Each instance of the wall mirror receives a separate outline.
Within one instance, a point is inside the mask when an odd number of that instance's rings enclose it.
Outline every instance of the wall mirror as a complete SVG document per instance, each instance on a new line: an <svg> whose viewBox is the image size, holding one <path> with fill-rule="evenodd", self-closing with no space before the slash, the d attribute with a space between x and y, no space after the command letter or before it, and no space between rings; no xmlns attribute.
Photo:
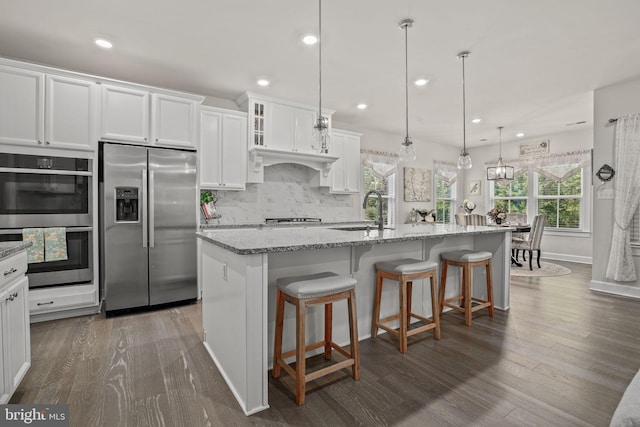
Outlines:
<svg viewBox="0 0 640 427"><path fill-rule="evenodd" d="M612 167L607 164L605 164L596 172L596 176L603 182L607 182L611 180L614 176L615 175L615 171Z"/></svg>

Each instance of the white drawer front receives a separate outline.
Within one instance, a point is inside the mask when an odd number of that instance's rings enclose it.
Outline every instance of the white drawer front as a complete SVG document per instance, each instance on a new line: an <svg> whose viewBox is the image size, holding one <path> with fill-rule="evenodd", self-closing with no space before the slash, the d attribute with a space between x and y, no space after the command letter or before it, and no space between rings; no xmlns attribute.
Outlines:
<svg viewBox="0 0 640 427"><path fill-rule="evenodd" d="M1 260L0 263L0 292L7 286L25 274L27 270L27 254L25 250Z"/></svg>
<svg viewBox="0 0 640 427"><path fill-rule="evenodd" d="M86 286L79 286L58 287L54 288L36 289L30 291L29 296L30 313L33 314L63 310L91 306L97 304L96 290L92 285Z"/></svg>

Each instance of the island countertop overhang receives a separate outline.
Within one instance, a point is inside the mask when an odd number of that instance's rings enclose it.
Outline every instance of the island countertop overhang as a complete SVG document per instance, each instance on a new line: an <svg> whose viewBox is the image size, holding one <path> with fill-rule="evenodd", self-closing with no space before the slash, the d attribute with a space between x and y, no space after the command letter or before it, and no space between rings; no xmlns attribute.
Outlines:
<svg viewBox="0 0 640 427"><path fill-rule="evenodd" d="M216 245L237 254L244 255L319 249L379 244L437 238L502 233L515 230L510 227L476 226L463 226L444 224L408 224L398 226L393 229L386 229L380 236L378 231L373 229L369 231L349 231L320 227L304 227L276 228L264 227L260 229L222 230L211 231L206 229L197 233L198 238Z"/></svg>

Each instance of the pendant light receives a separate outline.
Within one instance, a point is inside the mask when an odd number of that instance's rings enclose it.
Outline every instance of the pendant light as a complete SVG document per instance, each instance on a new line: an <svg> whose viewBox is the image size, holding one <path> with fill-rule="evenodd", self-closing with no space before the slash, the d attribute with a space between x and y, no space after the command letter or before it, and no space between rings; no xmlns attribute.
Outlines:
<svg viewBox="0 0 640 427"><path fill-rule="evenodd" d="M322 38L322 32L321 28L322 22L322 13L321 0L318 0L318 23L318 46L319 68L319 101L318 116L316 122L313 127L312 148L317 152L323 154L327 154L329 151L330 136L329 131L329 118L322 115L322 56L321 52Z"/></svg>
<svg viewBox="0 0 640 427"><path fill-rule="evenodd" d="M457 164L458 169L472 169L472 161L470 156L466 148L466 109L465 78L465 60L470 54L467 50L458 54L457 57L462 60L462 87L463 121L463 148L458 159Z"/></svg>
<svg viewBox="0 0 640 427"><path fill-rule="evenodd" d="M499 131L499 157L498 162L496 166L492 166L487 168L487 180L514 180L514 167L510 166L506 166L503 162L501 154L501 134L503 127L501 126L497 128Z"/></svg>
<svg viewBox="0 0 640 427"><path fill-rule="evenodd" d="M414 21L411 19L404 19L399 23L399 27L404 30L405 34L405 124L406 134L399 153L400 163L406 163L416 159L416 152L411 139L409 136L408 127L409 114L408 87L408 28L411 27Z"/></svg>

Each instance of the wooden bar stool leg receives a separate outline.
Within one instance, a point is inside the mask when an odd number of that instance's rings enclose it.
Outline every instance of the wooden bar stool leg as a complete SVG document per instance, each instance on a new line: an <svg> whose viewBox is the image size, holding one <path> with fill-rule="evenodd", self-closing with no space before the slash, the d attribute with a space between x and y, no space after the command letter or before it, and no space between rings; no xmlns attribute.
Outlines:
<svg viewBox="0 0 640 427"><path fill-rule="evenodd" d="M466 288L465 284L466 282L467 270L465 266L461 266L461 275L462 273L460 289L461 299L459 303L459 306L463 308L466 307L466 299L467 297L466 292Z"/></svg>
<svg viewBox="0 0 640 427"><path fill-rule="evenodd" d="M350 328L350 345L351 355L354 360L354 364L352 367L352 375L355 380L360 380L360 358L358 336L356 306L355 293L355 289L351 289L348 301L349 320Z"/></svg>
<svg viewBox="0 0 640 427"><path fill-rule="evenodd" d="M444 301L446 288L446 281L448 264L445 260L442 264L441 273L440 285L439 298L439 315L441 316L443 312Z"/></svg>
<svg viewBox="0 0 640 427"><path fill-rule="evenodd" d="M463 267L464 271L463 273L464 281L463 285L464 287L465 297L464 301L465 317L465 321L468 326L470 326L472 321L472 310L471 312L472 304L472 295L471 272L471 267L468 263Z"/></svg>
<svg viewBox="0 0 640 427"><path fill-rule="evenodd" d="M434 333L434 338L438 340L441 338L440 323L440 318L438 310L437 293L436 289L435 276L435 271L430 277L431 294L432 312L432 319L435 324Z"/></svg>
<svg viewBox="0 0 640 427"><path fill-rule="evenodd" d="M407 306L407 283L401 276L399 279L399 288L400 312L399 317L400 325L399 329L400 353L406 353L407 349L407 318L406 314Z"/></svg>
<svg viewBox="0 0 640 427"><path fill-rule="evenodd" d="M380 319L380 309L383 279L381 272L378 271L376 277L376 289L374 299L374 307L372 323L372 328L371 335L374 339L377 335L379 319Z"/></svg>
<svg viewBox="0 0 640 427"><path fill-rule="evenodd" d="M332 356L332 345L331 347L332 339L332 303L327 303L324 307L325 314L324 335L324 352L326 360L330 360Z"/></svg>
<svg viewBox="0 0 640 427"><path fill-rule="evenodd" d="M409 328L411 321L412 299L412 281L408 281L407 284L406 290L407 310L406 314L407 322L407 328Z"/></svg>
<svg viewBox="0 0 640 427"><path fill-rule="evenodd" d="M285 301L282 293L278 288L277 293L276 302L276 318L274 346L274 352L272 374L272 378L279 378L281 373L281 367L279 360L281 359L282 353L283 326L284 314L284 307Z"/></svg>
<svg viewBox="0 0 640 427"><path fill-rule="evenodd" d="M487 294L487 299L490 304L488 308L490 317L493 317L494 315L493 289L492 288L492 278L491 259L488 259L486 265L486 272Z"/></svg>
<svg viewBox="0 0 640 427"><path fill-rule="evenodd" d="M296 401L297 405L303 405L305 400L306 384L305 374L306 364L306 350L305 352L306 342L305 332L306 326L306 304L302 301L298 300L296 303Z"/></svg>

